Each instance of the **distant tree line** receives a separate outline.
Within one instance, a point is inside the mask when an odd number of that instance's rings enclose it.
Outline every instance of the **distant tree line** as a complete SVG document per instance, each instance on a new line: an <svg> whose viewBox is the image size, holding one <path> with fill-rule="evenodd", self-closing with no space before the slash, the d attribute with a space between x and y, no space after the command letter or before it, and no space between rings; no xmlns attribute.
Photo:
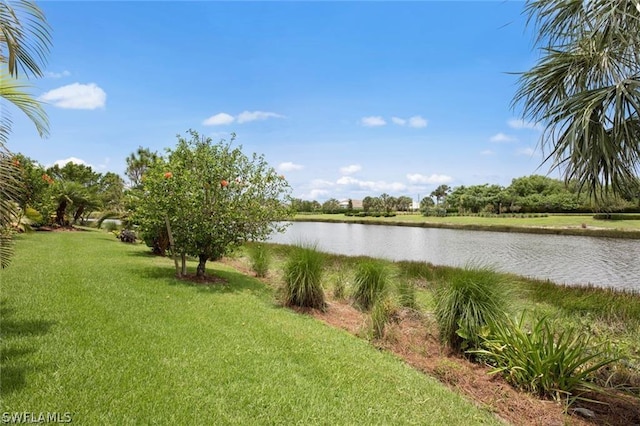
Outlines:
<svg viewBox="0 0 640 426"><path fill-rule="evenodd" d="M593 199L585 191L581 191L577 182L564 183L563 181L539 175L532 175L513 179L509 186L505 187L495 184L487 184L464 186L452 188L445 184L439 186L427 196L421 198L418 209L424 215L435 215L458 214L462 215L520 213L586 213L595 211L616 212L640 212L640 183L637 181L624 192L625 195L610 196L594 204ZM412 198L407 196L396 197L384 193L378 196L367 196L362 199L362 208L353 208L352 200L346 205L333 197L323 203L313 200L292 199L293 211L305 213L343 213L347 212L381 214L388 214L394 212L407 212L415 210Z"/></svg>

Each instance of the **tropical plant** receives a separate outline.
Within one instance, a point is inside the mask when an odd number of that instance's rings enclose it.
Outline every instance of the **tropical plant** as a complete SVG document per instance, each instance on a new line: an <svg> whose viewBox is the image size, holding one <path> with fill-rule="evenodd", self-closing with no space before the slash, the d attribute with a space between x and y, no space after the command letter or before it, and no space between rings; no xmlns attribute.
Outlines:
<svg viewBox="0 0 640 426"><path fill-rule="evenodd" d="M440 204L446 199L447 195L451 192L451 188L448 185L444 184L440 184L435 190L431 192L430 196L436 198L436 207L440 207Z"/></svg>
<svg viewBox="0 0 640 426"><path fill-rule="evenodd" d="M434 294L436 304L435 315L439 330L441 340L455 350L479 347L481 336L485 335L489 326L503 317L509 308L510 292L503 277L492 269L485 267L467 266L451 274L444 282L439 284Z"/></svg>
<svg viewBox="0 0 640 426"><path fill-rule="evenodd" d="M10 154L6 147L11 129L10 111L3 106L5 101L12 104L28 116L42 137L48 135L48 122L47 117L40 103L28 93L29 85L17 79L20 70L27 76L41 77L43 73L42 68L51 43L50 38L50 29L43 13L33 2L22 0L13 2L7 1L0 1L0 97L3 101L0 105L2 112L0 116L0 267L6 267L13 252L11 241L12 232L9 226L15 219L19 212L21 186L20 175L16 170Z"/></svg>
<svg viewBox="0 0 640 426"><path fill-rule="evenodd" d="M382 262L374 260L366 260L359 263L356 268L354 282L353 297L356 304L361 308L368 311L380 297L381 298L387 294L390 283L390 279L388 269Z"/></svg>
<svg viewBox="0 0 640 426"><path fill-rule="evenodd" d="M522 119L544 128L540 145L549 152L544 161L551 161L552 169L562 170L566 181L576 179L580 189L585 188L596 200L611 190L615 194L622 194L637 177L640 164L640 58L640 5L639 1L599 0L592 1L572 0L528 0L525 9L530 21L534 23L538 31L537 45L543 53L534 68L520 75L519 86L513 100L513 106L522 106Z"/></svg>
<svg viewBox="0 0 640 426"><path fill-rule="evenodd" d="M605 356L604 352L592 347L589 335L567 324L556 327L545 316L535 320L531 328L526 327L524 312L517 321L506 316L493 324L492 332L488 338L482 342L482 349L469 351L479 356L495 367L490 374L502 373L508 381L517 387L541 396L548 396L560 401L571 403L585 393L602 390L592 382L592 376L598 369L616 361Z"/></svg>
<svg viewBox="0 0 640 426"><path fill-rule="evenodd" d="M292 306L309 307L319 309L324 309L326 305L325 300L324 291L322 287L322 277L324 261L324 255L313 245L301 245L294 248L290 253L284 268L284 301L285 305Z"/></svg>

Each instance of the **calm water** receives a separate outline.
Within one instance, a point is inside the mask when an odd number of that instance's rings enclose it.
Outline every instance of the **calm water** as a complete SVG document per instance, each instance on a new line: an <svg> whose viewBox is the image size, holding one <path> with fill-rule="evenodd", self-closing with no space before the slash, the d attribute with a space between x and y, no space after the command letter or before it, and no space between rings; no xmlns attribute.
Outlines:
<svg viewBox="0 0 640 426"><path fill-rule="evenodd" d="M439 265L460 266L467 264L487 264L503 271L536 278L547 279L560 283L583 285L587 284L640 291L640 240L571 236L565 236L496 232L453 230L447 229L313 222L293 222L284 234L273 235L270 242L285 244L295 244L301 242L317 243L319 249L326 252L349 255L362 255L393 260L424 261Z"/></svg>

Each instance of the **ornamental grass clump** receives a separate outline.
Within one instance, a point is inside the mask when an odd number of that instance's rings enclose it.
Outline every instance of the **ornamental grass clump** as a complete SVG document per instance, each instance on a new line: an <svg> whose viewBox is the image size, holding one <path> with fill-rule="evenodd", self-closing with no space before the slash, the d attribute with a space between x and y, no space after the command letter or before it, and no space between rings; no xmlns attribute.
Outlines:
<svg viewBox="0 0 640 426"><path fill-rule="evenodd" d="M354 287L353 297L356 304L364 310L370 310L376 301L386 295L389 285L389 274L385 265L379 261L371 260L366 260L358 264L356 271L353 285Z"/></svg>
<svg viewBox="0 0 640 426"><path fill-rule="evenodd" d="M481 336L486 334L490 325L503 317L508 311L510 300L510 291L503 277L495 271L487 267L472 267L468 266L450 274L437 288L434 295L436 305L435 310L435 316L439 330L441 340L454 350L458 351L466 349L479 347L481 340Z"/></svg>
<svg viewBox="0 0 640 426"><path fill-rule="evenodd" d="M371 309L370 320L370 329L371 337L375 339L383 339L386 326L391 320L394 314L397 310L397 307L389 297L381 297L376 300Z"/></svg>
<svg viewBox="0 0 640 426"><path fill-rule="evenodd" d="M402 307L413 309L418 309L416 298L417 289L414 283L410 281L405 279L401 279L398 283L396 288L397 292L397 296L398 302Z"/></svg>
<svg viewBox="0 0 640 426"><path fill-rule="evenodd" d="M324 309L326 305L324 291L322 287L321 279L323 270L324 255L318 251L315 245L303 245L295 247L290 253L285 265L284 276L285 283L284 290L284 301L285 305L290 306L309 307L319 309Z"/></svg>
<svg viewBox="0 0 640 426"><path fill-rule="evenodd" d="M491 334L482 344L482 349L471 351L495 367L490 374L502 373L514 386L541 396L550 397L570 404L587 392L603 392L602 388L595 385L592 380L595 372L600 368L617 361L607 356L590 342L590 337L586 332L565 324L556 327L545 317L538 318L530 328L525 327L524 313L517 322L507 316L501 321L495 323Z"/></svg>
<svg viewBox="0 0 640 426"><path fill-rule="evenodd" d="M266 277L272 260L270 248L264 244L254 243L248 246L248 253L250 258L252 271L253 270L257 277Z"/></svg>

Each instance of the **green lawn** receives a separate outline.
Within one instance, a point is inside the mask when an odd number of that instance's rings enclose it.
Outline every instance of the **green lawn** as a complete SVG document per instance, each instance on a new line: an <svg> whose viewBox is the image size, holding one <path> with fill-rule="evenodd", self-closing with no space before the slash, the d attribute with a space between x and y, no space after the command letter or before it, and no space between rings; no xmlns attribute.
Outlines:
<svg viewBox="0 0 640 426"><path fill-rule="evenodd" d="M229 285L209 287L191 285L175 280L170 259L150 257L144 245L125 245L106 233L89 231L32 234L18 237L16 258L9 269L0 272L1 294L1 412L70 412L78 424L381 424L498 424L496 419L435 381L416 371L389 354L377 350L368 343L307 317L276 306L271 291L255 280L214 263L215 273L227 278Z"/></svg>
<svg viewBox="0 0 640 426"><path fill-rule="evenodd" d="M630 231L640 231L640 220L622 220L611 221L594 219L592 215L551 215L544 217L486 217L468 216L426 217L419 214L399 214L394 217L349 217L342 214L300 214L296 216L296 220L351 221L367 221L380 222L392 224L397 222L406 223L442 225L446 224L462 226L526 227L571 228L582 228L583 223L589 228L603 228Z"/></svg>

